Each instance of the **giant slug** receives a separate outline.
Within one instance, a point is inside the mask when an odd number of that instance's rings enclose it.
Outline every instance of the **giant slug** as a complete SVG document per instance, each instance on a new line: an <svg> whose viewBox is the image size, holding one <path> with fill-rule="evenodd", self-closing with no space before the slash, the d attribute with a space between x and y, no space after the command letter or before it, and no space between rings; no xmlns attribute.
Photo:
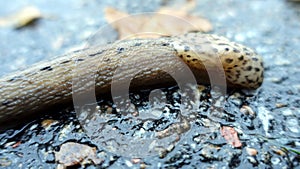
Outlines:
<svg viewBox="0 0 300 169"><path fill-rule="evenodd" d="M256 89L262 84L264 71L262 59L258 54L251 49L242 45L232 42L225 38L215 35L196 33L188 33L183 35L177 36L162 37L157 39L140 39L126 40L98 47L92 47L64 55L56 58L50 61L44 61L36 64L23 70L4 76L0 80L0 128L8 126L32 115L41 113L59 105L72 105L72 85L75 78L79 78L80 86L76 88L78 93L83 93L90 89L90 85L84 78L94 78L94 83L96 94L106 94L110 92L111 83L112 79L120 79L130 76L138 71L136 77L131 84L131 88L138 89L143 86L163 86L172 84L173 79L164 71L156 69L143 69L148 66L152 68L159 67L166 67L165 70L172 71L179 70L182 65L178 63L178 58L190 68L198 83L209 83L209 79L207 75L207 70L217 69L214 63L219 60L222 64L226 79L227 86L233 88L241 88ZM117 74L113 74L120 65L123 70Z"/></svg>

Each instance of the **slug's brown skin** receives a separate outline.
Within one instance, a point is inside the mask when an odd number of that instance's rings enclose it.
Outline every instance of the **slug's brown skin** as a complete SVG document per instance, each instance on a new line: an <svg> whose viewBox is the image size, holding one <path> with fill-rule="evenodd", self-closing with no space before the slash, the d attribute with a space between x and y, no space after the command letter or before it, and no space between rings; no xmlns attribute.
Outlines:
<svg viewBox="0 0 300 169"><path fill-rule="evenodd" d="M222 63L226 77L228 87L256 89L260 86L263 80L263 65L261 57L252 50L244 46L231 42L225 38L214 35L195 33L189 33L184 35L176 37L164 37L157 39L151 39L129 40L107 45L104 47L91 48L64 55L51 61L38 63L25 70L11 74L0 79L0 128L6 127L18 122L24 117L43 112L63 104L72 104L72 82L79 81L74 89L78 93L83 93L90 90L93 84L87 83L86 79L90 77L95 77L95 88L97 94L106 94L110 92L112 78L117 80L130 76L138 70L141 70L131 84L131 88L139 88L143 86L154 86L167 85L173 83L172 78L166 73L156 69L142 70L146 66L155 67L166 67L166 70L171 71L178 70L182 67L175 58L180 58L189 66L199 83L207 83L209 80L205 69L209 69L214 70L216 59L220 59ZM114 74L115 70L123 64L122 72L118 74ZM214 53L208 52L206 50L215 52ZM132 67L137 68L132 71ZM213 57L214 54L219 57ZM150 56L147 52L151 52ZM75 72L76 76L72 76Z"/></svg>

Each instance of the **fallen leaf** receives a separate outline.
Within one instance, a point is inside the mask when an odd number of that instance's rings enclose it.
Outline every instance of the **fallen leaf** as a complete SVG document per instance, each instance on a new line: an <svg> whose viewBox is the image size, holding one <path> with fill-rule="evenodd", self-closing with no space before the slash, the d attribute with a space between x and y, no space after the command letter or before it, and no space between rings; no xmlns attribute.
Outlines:
<svg viewBox="0 0 300 169"><path fill-rule="evenodd" d="M110 7L105 8L104 12L106 20L118 31L119 35L119 39L128 38L155 38L159 37L163 35L174 35L186 33L191 31L195 31L208 32L212 30L212 26L209 21L201 17L189 14L189 10L195 7L195 1L190 1L179 8L171 7L164 7L160 8L157 12L153 13L148 13L133 15L118 10Z"/></svg>
<svg viewBox="0 0 300 169"><path fill-rule="evenodd" d="M239 139L237 133L234 128L227 126L223 126L221 129L221 134L227 142L233 146L233 147L237 147L237 148L242 146L242 144Z"/></svg>
<svg viewBox="0 0 300 169"><path fill-rule="evenodd" d="M83 165L92 163L89 161L91 161L95 164L99 164L104 161L96 156L96 148L86 145L73 142L67 142L62 145L59 152L55 152L55 160L59 163L66 167L70 166L79 165L77 164Z"/></svg>
<svg viewBox="0 0 300 169"><path fill-rule="evenodd" d="M40 10L37 8L32 6L28 6L21 9L21 10L14 14L12 14L8 16L0 18L0 27L3 27L12 26L17 29L30 25L42 17Z"/></svg>
<svg viewBox="0 0 300 169"><path fill-rule="evenodd" d="M208 32L212 30L213 28L211 24L208 20L201 17L189 14L189 10L190 11L194 9L196 5L196 1L195 0L191 0L187 3L183 5L178 9L178 7L165 7L159 8L161 9L156 12L163 14L170 15L180 18L181 18L185 20L191 24L192 25L187 25L188 27L184 29L187 29L189 31L195 31ZM178 32L181 33L187 33L185 32ZM196 31L195 29L196 27Z"/></svg>

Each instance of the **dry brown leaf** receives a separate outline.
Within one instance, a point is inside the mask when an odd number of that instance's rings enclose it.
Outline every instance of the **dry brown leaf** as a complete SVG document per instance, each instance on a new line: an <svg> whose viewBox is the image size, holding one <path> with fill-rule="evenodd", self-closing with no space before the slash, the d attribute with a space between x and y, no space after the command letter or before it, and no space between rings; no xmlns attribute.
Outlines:
<svg viewBox="0 0 300 169"><path fill-rule="evenodd" d="M212 30L212 26L209 21L203 18L189 14L189 10L195 7L195 1L191 1L177 10L175 7L164 7L159 10L155 13L148 13L136 15L130 15L127 13L108 7L104 11L106 20L119 32L119 39L128 38L137 38L135 37L143 38L148 37L154 38L158 37L162 35L173 35L182 34L191 31L197 31L208 32Z"/></svg>
<svg viewBox="0 0 300 169"><path fill-rule="evenodd" d="M242 144L239 139L237 133L234 128L227 126L223 126L221 129L221 134L229 144L230 144L234 147L241 147L242 145Z"/></svg>
<svg viewBox="0 0 300 169"><path fill-rule="evenodd" d="M156 12L163 14L170 15L180 18L181 18L185 20L195 27L188 27L188 31L194 31L194 28L196 28L196 30L195 31L208 32L212 30L213 28L211 24L208 20L201 17L189 14L189 10L190 11L195 8L196 4L196 1L194 0L190 0L179 8L175 6L176 7L165 7L159 8L161 9Z"/></svg>
<svg viewBox="0 0 300 169"><path fill-rule="evenodd" d="M14 14L4 17L0 18L0 27L3 27L12 26L17 29L30 25L30 24L39 19L42 17L40 10L37 8L32 6L28 6L21 9L21 10Z"/></svg>

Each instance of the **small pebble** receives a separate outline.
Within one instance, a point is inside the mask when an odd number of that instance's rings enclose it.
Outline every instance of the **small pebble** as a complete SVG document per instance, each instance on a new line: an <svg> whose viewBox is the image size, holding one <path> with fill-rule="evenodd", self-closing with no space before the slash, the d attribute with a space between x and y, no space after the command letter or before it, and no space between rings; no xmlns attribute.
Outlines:
<svg viewBox="0 0 300 169"><path fill-rule="evenodd" d="M260 119L263 126L263 128L265 132L266 135L269 135L270 120L274 119L274 118L271 111L269 111L266 107L260 106L262 107L258 107L258 118Z"/></svg>
<svg viewBox="0 0 300 169"><path fill-rule="evenodd" d="M38 124L35 124L31 126L29 130L33 130L37 128L38 126Z"/></svg>
<svg viewBox="0 0 300 169"><path fill-rule="evenodd" d="M238 97L241 97L241 94L237 92L233 93L235 94L230 95L228 99L231 100L229 101L238 106L240 106L242 104L242 100Z"/></svg>
<svg viewBox="0 0 300 169"><path fill-rule="evenodd" d="M256 114L252 109L252 108L246 105L243 105L240 109L240 110L243 114L252 116L256 116Z"/></svg>
<svg viewBox="0 0 300 169"><path fill-rule="evenodd" d="M292 119L289 119L286 121L286 125L291 132L296 133L300 133L299 128L300 128L298 120L295 118L290 118Z"/></svg>
<svg viewBox="0 0 300 169"><path fill-rule="evenodd" d="M141 159L139 158L135 158L131 159L131 162L134 164L140 163L141 161Z"/></svg>
<svg viewBox="0 0 300 169"><path fill-rule="evenodd" d="M130 161L126 160L125 163L128 167L132 167L133 165Z"/></svg>
<svg viewBox="0 0 300 169"><path fill-rule="evenodd" d="M141 164L140 165L140 169L144 169L148 166L147 165L143 163Z"/></svg>
<svg viewBox="0 0 300 169"><path fill-rule="evenodd" d="M279 164L280 160L280 159L276 157L272 157L271 160L272 164L275 165Z"/></svg>
<svg viewBox="0 0 300 169"><path fill-rule="evenodd" d="M158 150L159 154L159 158L164 158L167 154L167 150L165 149L162 149Z"/></svg>
<svg viewBox="0 0 300 169"><path fill-rule="evenodd" d="M291 109L284 109L282 112L283 115L286 116L290 116L294 115L294 114Z"/></svg>
<svg viewBox="0 0 300 169"><path fill-rule="evenodd" d="M107 107L106 112L108 114L112 114L113 109L111 108L113 107Z"/></svg>
<svg viewBox="0 0 300 169"><path fill-rule="evenodd" d="M195 136L197 137L194 137L193 141L197 142L195 143L200 143L202 139L200 136Z"/></svg>
<svg viewBox="0 0 300 169"><path fill-rule="evenodd" d="M247 147L246 148L247 153L251 156L256 156L258 152L257 151L256 149Z"/></svg>
<svg viewBox="0 0 300 169"><path fill-rule="evenodd" d="M174 149L175 145L174 144L170 144L166 149L169 153L170 152Z"/></svg>
<svg viewBox="0 0 300 169"><path fill-rule="evenodd" d="M288 106L287 104L281 103L276 103L276 108L280 108Z"/></svg>
<svg viewBox="0 0 300 169"><path fill-rule="evenodd" d="M45 119L47 120L43 120L41 123L42 127L46 129L47 130L52 126L58 123L58 121L57 120L49 119Z"/></svg>
<svg viewBox="0 0 300 169"><path fill-rule="evenodd" d="M285 79L286 78L280 77L273 77L269 79L267 79L274 83L278 84L282 83Z"/></svg>
<svg viewBox="0 0 300 169"><path fill-rule="evenodd" d="M12 146L17 142L13 141L12 142L8 142L4 145L4 149L5 148Z"/></svg>
<svg viewBox="0 0 300 169"><path fill-rule="evenodd" d="M250 156L247 157L247 158L249 162L253 164L253 165L257 165L258 162L257 161L254 157Z"/></svg>
<svg viewBox="0 0 300 169"><path fill-rule="evenodd" d="M286 152L282 151L283 150L276 148L278 147L273 146L271 147L272 151L281 156L286 156Z"/></svg>

